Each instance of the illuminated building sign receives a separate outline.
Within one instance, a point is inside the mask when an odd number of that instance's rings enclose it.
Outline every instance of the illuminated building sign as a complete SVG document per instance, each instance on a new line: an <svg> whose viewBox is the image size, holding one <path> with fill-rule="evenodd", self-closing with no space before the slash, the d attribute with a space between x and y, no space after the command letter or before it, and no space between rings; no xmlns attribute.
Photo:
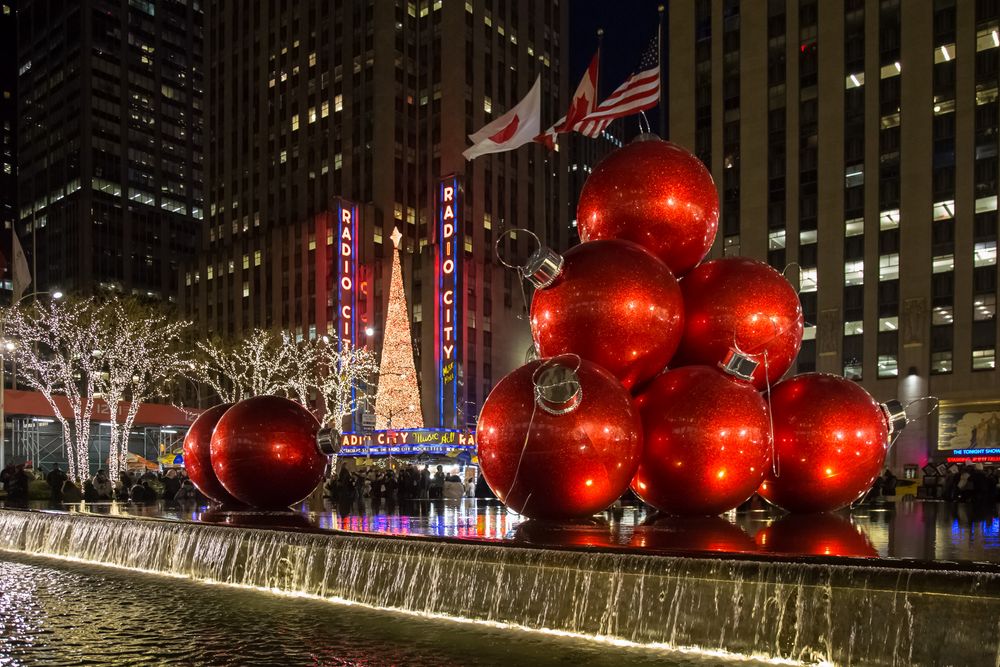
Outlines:
<svg viewBox="0 0 1000 667"><path fill-rule="evenodd" d="M971 449L955 449L948 452L953 456L1000 456L1000 448L975 448Z"/></svg>
<svg viewBox="0 0 1000 667"><path fill-rule="evenodd" d="M1000 455L967 455L963 456L950 456L945 460L949 463L1000 463Z"/></svg>
<svg viewBox="0 0 1000 667"><path fill-rule="evenodd" d="M437 380L438 425L445 428L458 426L460 398L458 377L462 354L462 332L461 315L462 279L461 281L464 230L462 226L462 184L458 176L448 176L440 180L437 201L437 249L435 297L435 364Z"/></svg>
<svg viewBox="0 0 1000 667"><path fill-rule="evenodd" d="M470 432L446 429L403 429L395 430L374 431L371 436L354 433L345 433L341 435L341 447L340 456L414 455L423 453L444 455L454 451L475 453L476 443L475 434Z"/></svg>
<svg viewBox="0 0 1000 667"><path fill-rule="evenodd" d="M350 341L354 345L357 341L358 318L357 299L358 255L357 230L357 206L351 202L339 200L336 209L337 232L334 246L335 250L338 303L337 322L338 339Z"/></svg>

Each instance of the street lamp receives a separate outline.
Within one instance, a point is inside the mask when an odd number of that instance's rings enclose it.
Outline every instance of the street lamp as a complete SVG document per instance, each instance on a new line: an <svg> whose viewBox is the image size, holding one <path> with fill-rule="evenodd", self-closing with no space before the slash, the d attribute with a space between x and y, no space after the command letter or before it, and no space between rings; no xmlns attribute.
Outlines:
<svg viewBox="0 0 1000 667"><path fill-rule="evenodd" d="M6 317L1 317L0 322L0 338L3 342L3 349L0 353L0 470L5 467L6 438L5 419L5 358L3 352L12 352L16 347L14 342L5 339ZM37 291L23 295L12 303L10 307L13 308L29 297L37 297L41 295L49 295L54 300L59 300L64 295L60 290L50 291Z"/></svg>

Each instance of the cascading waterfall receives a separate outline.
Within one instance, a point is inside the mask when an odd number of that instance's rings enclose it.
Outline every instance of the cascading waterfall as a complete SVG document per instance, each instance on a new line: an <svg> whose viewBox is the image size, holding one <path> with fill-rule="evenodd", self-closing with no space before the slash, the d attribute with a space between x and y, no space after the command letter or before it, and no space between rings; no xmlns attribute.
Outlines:
<svg viewBox="0 0 1000 667"><path fill-rule="evenodd" d="M934 664L943 661L969 664L996 664L998 654L996 618L1000 617L1000 577L987 573L889 569L880 567L671 557L588 551L551 550L442 541L225 527L194 523L0 510L0 549L69 558L202 580L303 594L414 613L446 616L682 648L689 647L810 662L832 661L841 664Z"/></svg>

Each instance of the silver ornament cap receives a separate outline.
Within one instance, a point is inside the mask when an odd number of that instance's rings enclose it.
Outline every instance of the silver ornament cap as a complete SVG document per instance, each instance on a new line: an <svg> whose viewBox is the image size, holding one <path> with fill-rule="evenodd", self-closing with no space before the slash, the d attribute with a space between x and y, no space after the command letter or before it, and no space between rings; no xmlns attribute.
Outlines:
<svg viewBox="0 0 1000 667"><path fill-rule="evenodd" d="M316 438L318 448L324 455L331 456L337 455L341 449L341 444L334 429L328 427L326 428L321 428L317 434Z"/></svg>
<svg viewBox="0 0 1000 667"><path fill-rule="evenodd" d="M746 381L752 381L754 373L759 366L759 362L754 359L750 356L734 348L731 347L724 360L718 364L723 372Z"/></svg>
<svg viewBox="0 0 1000 667"><path fill-rule="evenodd" d="M548 361L541 364L533 376L535 399L536 404L547 413L554 415L563 415L572 412L578 408L582 400L582 389L576 369L570 368L557 362Z"/></svg>
<svg viewBox="0 0 1000 667"><path fill-rule="evenodd" d="M880 406L887 421L888 427L888 432L890 436L896 434L900 431L907 425L908 421L904 406L897 400L893 399L880 404Z"/></svg>
<svg viewBox="0 0 1000 667"><path fill-rule="evenodd" d="M523 274L536 288L543 289L549 286L561 275L565 261L562 256L546 246L539 246L528 259L523 269Z"/></svg>

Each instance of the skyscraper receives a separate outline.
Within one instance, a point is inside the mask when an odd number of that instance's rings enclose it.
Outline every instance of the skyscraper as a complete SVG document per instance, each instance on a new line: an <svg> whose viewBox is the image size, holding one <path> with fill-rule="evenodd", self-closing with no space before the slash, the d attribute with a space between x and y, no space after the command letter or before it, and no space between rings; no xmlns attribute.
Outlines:
<svg viewBox="0 0 1000 667"><path fill-rule="evenodd" d="M177 294L179 265L192 257L203 216L201 125L202 86L202 11L197 0L75 0L24 0L18 8L19 118L19 235L37 279L35 288L92 291L106 287L165 299Z"/></svg>
<svg viewBox="0 0 1000 667"><path fill-rule="evenodd" d="M0 4L0 53L0 126L0 135L2 139L2 153L0 159L0 228L2 236L0 251L8 259L7 264L0 276L0 293L6 293L10 288L11 231L16 220L17 210L17 131L18 123L17 94L17 33L16 6L12 0Z"/></svg>
<svg viewBox="0 0 1000 667"><path fill-rule="evenodd" d="M712 172L720 191L722 220L714 254L740 254L765 259L797 280L808 326L797 371L830 371L858 381L881 400L932 395L942 398L942 414L909 425L889 456L894 467L919 466L953 448L976 441L975 429L959 424L965 412L1000 410L994 402L1000 376L996 368L998 71L1000 67L1000 4L996 0L904 2L900 0L769 0L755 4L736 0L699 0L669 4L670 138L694 150Z"/></svg>
<svg viewBox="0 0 1000 667"><path fill-rule="evenodd" d="M530 341L526 320L517 320L521 308L517 276L496 263L493 246L502 228L525 227L555 247L565 246L568 222L565 158L537 144L465 163L461 155L469 134L517 103L541 74L544 121L557 118L566 104L567 2L466 2L437 0L381 2L371 0L244 3L224 0L210 5L207 31L209 51L207 217L201 262L183 273L184 306L205 334L237 337L253 327L280 328L299 336L346 335L381 350L394 226L402 232L403 275L415 344L425 423L435 426L466 426L495 380L522 361ZM522 233L506 251L526 256L532 241Z"/></svg>

